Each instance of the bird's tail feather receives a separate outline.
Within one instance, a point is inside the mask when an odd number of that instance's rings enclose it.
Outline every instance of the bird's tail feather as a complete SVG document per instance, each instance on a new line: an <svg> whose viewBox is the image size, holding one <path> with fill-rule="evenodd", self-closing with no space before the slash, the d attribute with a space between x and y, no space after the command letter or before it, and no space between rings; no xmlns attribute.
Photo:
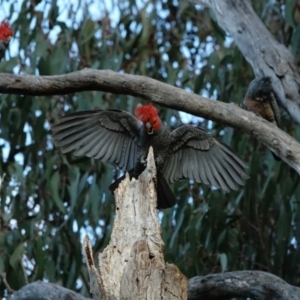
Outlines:
<svg viewBox="0 0 300 300"><path fill-rule="evenodd" d="M169 208L173 206L177 203L177 200L174 194L166 180L162 173L159 170L157 173L157 208L160 209L164 209Z"/></svg>

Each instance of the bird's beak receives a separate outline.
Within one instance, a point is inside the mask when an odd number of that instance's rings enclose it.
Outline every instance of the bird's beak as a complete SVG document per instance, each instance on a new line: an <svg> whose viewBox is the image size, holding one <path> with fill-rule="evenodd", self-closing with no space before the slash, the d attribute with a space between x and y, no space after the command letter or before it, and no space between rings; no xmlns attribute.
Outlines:
<svg viewBox="0 0 300 300"><path fill-rule="evenodd" d="M152 133L153 135L153 129L152 125L148 122L145 123L145 124L147 131L147 133L151 135Z"/></svg>
<svg viewBox="0 0 300 300"><path fill-rule="evenodd" d="M10 36L9 37L8 36L6 40L8 41L6 42L10 42L12 37Z"/></svg>

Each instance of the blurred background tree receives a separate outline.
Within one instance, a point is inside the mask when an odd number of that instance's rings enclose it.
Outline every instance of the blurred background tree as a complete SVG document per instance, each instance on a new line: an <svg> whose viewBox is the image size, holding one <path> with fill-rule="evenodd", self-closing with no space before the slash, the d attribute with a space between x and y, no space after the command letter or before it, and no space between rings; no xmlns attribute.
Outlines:
<svg viewBox="0 0 300 300"><path fill-rule="evenodd" d="M202 6L179 0L68 1L64 0L30 1L5 1L1 0L0 19L6 18L11 21L14 37L6 54L6 60L0 63L0 72L41 75L63 74L85 68L106 69L148 76L210 98L240 104L253 76L252 69L229 36L217 25L210 11ZM65 96L39 97L1 94L0 99L0 172L1 176L0 243L0 273L6 272L8 282L13 289L19 289L26 283L41 280L57 283L89 296L89 279L81 252L81 244L84 234L88 234L93 243L94 253L103 250L109 240L114 214L114 200L107 187L120 172L112 166L93 159L75 157L70 154L64 155L54 146L51 138L50 125L60 116L72 111L113 108L132 111L138 103L144 103L142 99L99 92L84 92ZM160 115L172 128L184 123L199 125L231 146L248 163L251 177L243 188L227 194L206 186L185 181L173 184L179 203L174 208L159 212L165 244L165 260L177 265L187 277L234 270L255 269L274 273L293 285L300 285L300 213L299 209L300 189L298 174L284 163L274 161L269 150L245 134L210 121L160 107ZM295 0L269 1L252 1L256 11L273 35L292 52L299 66L300 3ZM300 132L286 113L282 123L283 129L300 141ZM0 278L0 295L5 296L8 291Z"/></svg>

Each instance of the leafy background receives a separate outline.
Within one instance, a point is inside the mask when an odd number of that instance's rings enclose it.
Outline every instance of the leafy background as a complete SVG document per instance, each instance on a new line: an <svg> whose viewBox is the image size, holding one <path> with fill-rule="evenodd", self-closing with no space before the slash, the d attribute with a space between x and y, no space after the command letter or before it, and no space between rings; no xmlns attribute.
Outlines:
<svg viewBox="0 0 300 300"><path fill-rule="evenodd" d="M168 0L146 1L141 0L105 1L84 0L80 1L53 0L13 1L1 1L0 16L10 20L15 34L5 58L0 64L0 72L23 74L50 75L67 73L85 68L108 69L147 76L204 96L240 105L249 83L253 78L252 69L229 36L218 26L211 12L200 5L181 0ZM0 223L0 273L6 272L7 280L13 289L20 289L25 283L41 280L57 283L89 296L88 276L81 251L81 244L84 234L90 235L95 253L103 250L109 241L114 215L114 200L107 187L120 173L112 166L93 159L75 157L70 154L64 155L54 146L51 138L50 125L60 116L72 111L114 108L132 111L138 103L145 103L142 99L99 92L84 92L64 96L40 97L1 94L0 99L0 168L1 182ZM191 123L202 126L228 144L243 157L249 166L251 177L243 188L227 194L192 182L182 181L173 186L179 201L177 207L160 212L166 262L174 262L187 277L234 270L253 269L274 273L293 285L300 285L300 218L299 203L300 193L299 176L283 162L275 162L268 149L243 133L206 120L168 109L159 108L161 118L173 128L183 123ZM299 65L300 4L295 0L280 1L254 1L255 9L275 38L288 47ZM282 128L299 140L300 132L284 112ZM5 286L0 278L0 295L8 295Z"/></svg>

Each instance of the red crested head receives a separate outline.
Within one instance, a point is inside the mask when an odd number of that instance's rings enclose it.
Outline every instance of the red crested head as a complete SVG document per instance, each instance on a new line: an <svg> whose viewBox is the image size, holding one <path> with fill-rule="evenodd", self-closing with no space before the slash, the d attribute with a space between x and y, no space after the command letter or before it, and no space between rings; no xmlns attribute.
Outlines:
<svg viewBox="0 0 300 300"><path fill-rule="evenodd" d="M1 41L5 41L9 42L13 34L13 33L10 27L9 26L9 22L5 20L0 23L0 39Z"/></svg>
<svg viewBox="0 0 300 300"><path fill-rule="evenodd" d="M161 127L161 121L158 115L157 109L150 103L150 104L143 106L139 106L136 108L134 113L137 119L144 123L144 127L146 131L150 134L153 134L153 131L158 131Z"/></svg>

